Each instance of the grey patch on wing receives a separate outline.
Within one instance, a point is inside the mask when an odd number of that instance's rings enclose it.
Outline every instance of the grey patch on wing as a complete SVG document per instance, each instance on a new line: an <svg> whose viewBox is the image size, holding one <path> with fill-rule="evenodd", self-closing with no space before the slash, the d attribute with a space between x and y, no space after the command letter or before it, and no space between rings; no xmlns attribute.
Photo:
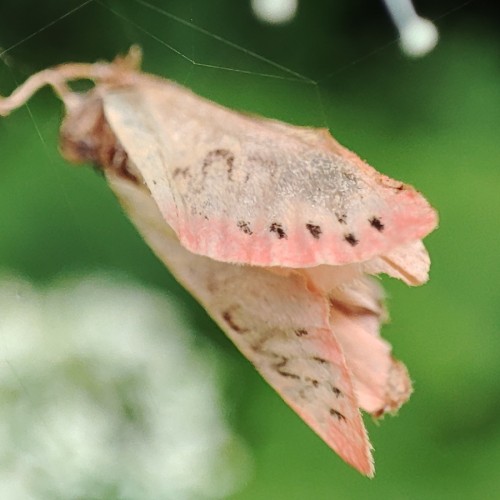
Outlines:
<svg viewBox="0 0 500 500"><path fill-rule="evenodd" d="M232 174L234 165L235 157L234 153L227 149L223 148L217 148L209 151L203 160L202 169L203 176L207 175L208 172L213 163L221 161L226 164L227 172L227 176L230 181L232 181Z"/></svg>
<svg viewBox="0 0 500 500"><path fill-rule="evenodd" d="M276 183L276 196L281 197L308 200L312 204L332 212L336 211L349 212L349 200L353 200L360 187L360 180L348 162L343 158L337 155L330 155L309 150L302 151L302 156L298 152L296 157L291 159L292 168L282 169Z"/></svg>
<svg viewBox="0 0 500 500"><path fill-rule="evenodd" d="M173 174L172 174L174 179L179 176L185 178L189 177L190 173L189 171L189 167L177 167L173 169Z"/></svg>

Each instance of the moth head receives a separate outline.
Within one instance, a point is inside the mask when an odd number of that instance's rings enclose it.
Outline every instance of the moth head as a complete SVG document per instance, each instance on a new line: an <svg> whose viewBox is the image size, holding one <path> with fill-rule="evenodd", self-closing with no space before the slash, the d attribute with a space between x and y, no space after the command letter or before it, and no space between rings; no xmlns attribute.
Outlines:
<svg viewBox="0 0 500 500"><path fill-rule="evenodd" d="M91 163L100 169L127 179L137 184L143 184L142 176L131 160L107 121L103 106L102 98L99 92L99 86L85 94L74 94L70 100L65 99L66 115L62 123L60 131L60 151L63 157L72 163Z"/></svg>
<svg viewBox="0 0 500 500"><path fill-rule="evenodd" d="M94 91L81 94L74 93L71 100L71 105L66 105L66 114L60 129L60 151L63 157L71 162L78 163L90 162L95 163L100 163L100 152L106 139L104 132L108 127L105 118L103 109L102 100Z"/></svg>

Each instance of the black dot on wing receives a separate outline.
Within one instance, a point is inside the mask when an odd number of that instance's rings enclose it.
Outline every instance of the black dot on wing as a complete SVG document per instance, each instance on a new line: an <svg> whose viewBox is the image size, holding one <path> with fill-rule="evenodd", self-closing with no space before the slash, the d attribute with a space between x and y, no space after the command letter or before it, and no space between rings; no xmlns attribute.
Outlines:
<svg viewBox="0 0 500 500"><path fill-rule="evenodd" d="M287 239L287 235L283 228L282 224L277 222L273 222L270 226L269 230L273 233L279 238L277 239Z"/></svg>
<svg viewBox="0 0 500 500"><path fill-rule="evenodd" d="M306 382L312 383L311 384L314 388L318 388L319 386L320 385L318 380L317 379L313 379L309 377L307 377L306 380Z"/></svg>
<svg viewBox="0 0 500 500"><path fill-rule="evenodd" d="M295 335L299 337L305 336L308 335L308 331L307 330L302 328L303 329L299 329L295 330Z"/></svg>
<svg viewBox="0 0 500 500"><path fill-rule="evenodd" d="M359 241L352 232L344 235L344 240L352 246L354 247L355 246L359 243Z"/></svg>
<svg viewBox="0 0 500 500"><path fill-rule="evenodd" d="M313 238L318 239L319 239L322 232L321 226L309 223L305 225L307 229L313 237Z"/></svg>
<svg viewBox="0 0 500 500"><path fill-rule="evenodd" d="M250 223L242 220L241 220L237 222L237 227L244 233L248 235L252 235L254 233L253 232L250 227Z"/></svg>
<svg viewBox="0 0 500 500"><path fill-rule="evenodd" d="M339 397L343 395L341 391L337 387L333 386L332 387L332 392L336 395L334 396Z"/></svg>
<svg viewBox="0 0 500 500"><path fill-rule="evenodd" d="M329 412L331 416L337 418L338 421L346 421L346 417L343 414L336 410L332 408L330 408Z"/></svg>
<svg viewBox="0 0 500 500"><path fill-rule="evenodd" d="M343 213L335 213L337 220L340 224L345 224L347 223L346 218L347 220L347 214Z"/></svg>
<svg viewBox="0 0 500 500"><path fill-rule="evenodd" d="M327 360L318 356L313 356L312 360L316 361L321 364L327 364L328 362Z"/></svg>
<svg viewBox="0 0 500 500"><path fill-rule="evenodd" d="M377 230L377 231L382 232L385 226L384 225L378 217L375 216L370 219L369 220L370 225Z"/></svg>

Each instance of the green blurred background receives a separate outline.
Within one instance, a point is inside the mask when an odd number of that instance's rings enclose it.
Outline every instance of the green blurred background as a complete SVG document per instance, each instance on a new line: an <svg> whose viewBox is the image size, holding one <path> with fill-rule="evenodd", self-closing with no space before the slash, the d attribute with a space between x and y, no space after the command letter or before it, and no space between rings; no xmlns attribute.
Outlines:
<svg viewBox="0 0 500 500"><path fill-rule="evenodd" d="M144 48L144 70L175 80L222 104L298 124L329 127L333 135L379 170L418 187L440 212L440 228L426 240L433 262L430 282L417 290L384 278L392 320L382 331L394 346L395 355L406 363L414 381L415 393L396 418L387 418L379 425L366 421L375 450L377 476L368 481L339 460L266 385L194 301L171 277L132 228L102 178L88 168L74 168L63 161L56 150L61 106L48 89L41 92L25 107L0 123L0 267L45 285L63 274L112 269L175 297L200 340L213 346L228 373L225 399L230 422L248 443L256 461L253 476L232 499L482 498L500 496L500 369L500 265L500 46L498 7L489 1L421 1L415 5L422 15L436 20L441 39L437 49L424 59L410 60L402 55L389 17L380 2L328 0L301 1L297 18L286 26L268 26L254 19L248 0L174 0L124 1L3 1L0 6L0 45L4 50L0 67L0 94L5 95L31 74L50 65L70 61L110 59L136 42ZM217 37L241 46L243 51Z"/></svg>

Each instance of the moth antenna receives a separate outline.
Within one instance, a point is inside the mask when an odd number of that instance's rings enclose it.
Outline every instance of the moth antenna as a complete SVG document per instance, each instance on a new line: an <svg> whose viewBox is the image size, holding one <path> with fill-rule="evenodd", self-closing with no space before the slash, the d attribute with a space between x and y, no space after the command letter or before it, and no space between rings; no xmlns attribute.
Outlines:
<svg viewBox="0 0 500 500"><path fill-rule="evenodd" d="M127 74L131 74L132 67L140 64L141 50L133 46L127 57L113 63L97 63L93 64L83 63L71 63L58 66L41 71L33 75L13 91L9 97L0 97L0 116L6 116L29 100L33 94L46 85L50 85L62 100L67 108L71 109L79 95L75 93L66 85L68 81L84 79L91 80L95 82L118 82L127 83Z"/></svg>

